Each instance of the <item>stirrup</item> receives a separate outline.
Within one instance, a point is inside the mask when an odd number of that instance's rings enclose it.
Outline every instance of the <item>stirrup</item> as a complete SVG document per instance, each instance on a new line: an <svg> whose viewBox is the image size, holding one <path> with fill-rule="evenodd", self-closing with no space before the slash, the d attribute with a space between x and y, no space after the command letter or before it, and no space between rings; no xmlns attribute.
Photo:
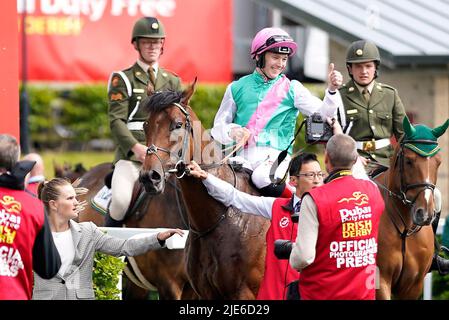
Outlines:
<svg viewBox="0 0 449 320"><path fill-rule="evenodd" d="M446 247L441 245L440 248L440 250L444 253L449 255L449 249Z"/></svg>

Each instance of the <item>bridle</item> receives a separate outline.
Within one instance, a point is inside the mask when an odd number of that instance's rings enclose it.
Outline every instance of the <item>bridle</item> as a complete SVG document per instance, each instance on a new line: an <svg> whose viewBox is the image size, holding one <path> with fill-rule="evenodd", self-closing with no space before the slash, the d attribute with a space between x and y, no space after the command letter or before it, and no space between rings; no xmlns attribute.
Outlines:
<svg viewBox="0 0 449 320"><path fill-rule="evenodd" d="M410 184L405 184L404 165L404 153L403 149L407 143L434 144L435 144L435 141L429 140L403 140L400 145L400 149L398 153L395 165L399 162L400 189L399 194L392 194L397 197L402 201L404 205L411 207L414 205L420 193L428 189L429 189L433 192L435 188L435 184L425 182ZM422 188L411 201L407 196L407 191L418 188Z"/></svg>
<svg viewBox="0 0 449 320"><path fill-rule="evenodd" d="M173 154L168 149L156 146L157 145L151 144L148 148L146 154L149 155L155 155L160 162L164 175L164 180L167 175L171 174L175 174L176 178L180 179L184 177L189 171L186 164L189 159L185 159L187 150L189 149L190 142L189 135L191 134L193 138L193 132L192 128L190 115L186 108L179 103L172 103L186 116L185 129L182 144L182 149L178 153L177 157L177 161L173 168L169 169L165 173L164 164L158 153L158 151L166 152L170 157ZM221 214L217 221L213 223L213 225L204 231L198 231L192 228L189 221L188 227L190 231L197 235L197 239L205 236L210 233L217 228L220 223L227 217L227 213Z"/></svg>
<svg viewBox="0 0 449 320"><path fill-rule="evenodd" d="M166 173L162 160L158 154L158 151L166 152L170 156L173 154L168 149L151 144L148 148L146 154L149 155L155 155L158 159L162 165L162 169L164 174L164 180L167 174L175 174L176 178L181 179L188 171L186 164L187 163L185 158L187 150L189 149L189 134L193 134L190 115L185 107L184 107L179 103L172 103L186 116L185 129L182 144L182 149L178 152L176 164L170 169L168 169Z"/></svg>
<svg viewBox="0 0 449 320"><path fill-rule="evenodd" d="M394 192L387 188L386 186L376 182L378 186L388 192L389 195L395 197L402 202L405 206L412 207L415 203L420 193L421 193L427 189L431 189L433 194L435 188L435 184L431 183L425 182L410 184L406 184L405 180L404 169L404 149L406 144L409 143L431 144L435 144L435 141L429 140L411 140L410 139L399 141L400 145L399 150L396 156L394 165L395 167L399 164L399 171L400 181L399 192ZM412 200L407 197L407 192L413 189L417 189L418 188L422 188L416 195Z"/></svg>
<svg viewBox="0 0 449 320"><path fill-rule="evenodd" d="M394 165L395 167L399 164L399 170L400 180L399 193L396 193L390 190L385 186L375 181L377 185L385 191L391 196L393 196L400 200L403 204L411 210L415 203L420 193L428 189L432 190L432 195L435 188L435 184L425 182L410 184L405 184L404 169L404 148L407 143L417 143L430 145L431 144L435 144L435 141L429 140L414 140L406 139L399 141L400 145L398 153L397 153ZM420 231L422 227L414 224L409 228L407 224L396 206L393 206L404 227L402 231L393 217L389 210L387 210L388 215L393 225L399 234L401 241L402 265L405 265L406 249L406 238ZM422 188L411 201L407 196L407 191L418 188ZM399 282L403 275L403 270L402 268L397 282Z"/></svg>

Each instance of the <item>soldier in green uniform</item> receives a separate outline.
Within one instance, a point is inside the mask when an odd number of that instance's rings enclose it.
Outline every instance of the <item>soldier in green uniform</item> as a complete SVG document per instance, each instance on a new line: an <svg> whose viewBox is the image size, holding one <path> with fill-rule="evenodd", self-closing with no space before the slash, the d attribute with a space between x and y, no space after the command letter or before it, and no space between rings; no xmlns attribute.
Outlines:
<svg viewBox="0 0 449 320"><path fill-rule="evenodd" d="M136 22L133 28L131 42L138 53L138 59L131 67L111 74L108 85L109 115L110 128L113 139L117 147L114 162L115 167L112 179L112 199L105 225L110 226L120 226L131 201L133 186L138 177L140 167L145 158L147 148L143 128L143 124L148 114L141 105L142 99L146 97L148 84L151 83L155 91L170 90L181 91L181 83L178 76L160 67L159 62L160 57L163 53L165 37L164 27L160 21L153 17L143 17Z"/></svg>
<svg viewBox="0 0 449 320"><path fill-rule="evenodd" d="M404 107L396 89L388 85L376 81L380 59L379 50L372 41L360 40L352 43L347 51L346 62L350 80L340 88L340 92L345 110L339 110L339 115L344 132L356 140L359 153L362 157L376 160L385 166L389 166L389 160L393 153L393 148L390 143L390 139L393 135L398 139L403 135L402 121L405 115Z"/></svg>
<svg viewBox="0 0 449 320"><path fill-rule="evenodd" d="M343 102L344 110L338 110L338 116L344 132L356 140L358 151L362 159L375 160L388 168L390 159L394 151L389 139L394 136L398 141L403 134L403 119L405 115L405 110L400 98L396 89L388 85L375 81L380 63L380 55L377 47L373 42L365 40L359 40L352 43L347 50L346 61L348 72L351 79L339 89ZM444 259L438 255L438 249L436 249L432 263L431 270L437 270L441 274L449 274L449 260ZM441 208L441 192L435 187L434 194L436 206ZM439 221L439 211L431 224L435 234ZM367 161L362 160L365 166Z"/></svg>

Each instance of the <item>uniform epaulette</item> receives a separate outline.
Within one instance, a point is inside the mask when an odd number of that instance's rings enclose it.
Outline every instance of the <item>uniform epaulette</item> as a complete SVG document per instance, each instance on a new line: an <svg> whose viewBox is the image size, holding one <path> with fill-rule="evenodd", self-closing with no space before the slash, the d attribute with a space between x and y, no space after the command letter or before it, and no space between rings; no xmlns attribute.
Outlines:
<svg viewBox="0 0 449 320"><path fill-rule="evenodd" d="M164 71L169 73L175 76L176 77L180 78L178 74L170 70L164 68Z"/></svg>
<svg viewBox="0 0 449 320"><path fill-rule="evenodd" d="M133 67L133 65L131 65L127 68L120 71L124 72L131 71Z"/></svg>
<svg viewBox="0 0 449 320"><path fill-rule="evenodd" d="M377 85L379 85L383 88L387 88L392 90L395 91L396 91L396 88L393 87L387 84L381 83L377 83Z"/></svg>

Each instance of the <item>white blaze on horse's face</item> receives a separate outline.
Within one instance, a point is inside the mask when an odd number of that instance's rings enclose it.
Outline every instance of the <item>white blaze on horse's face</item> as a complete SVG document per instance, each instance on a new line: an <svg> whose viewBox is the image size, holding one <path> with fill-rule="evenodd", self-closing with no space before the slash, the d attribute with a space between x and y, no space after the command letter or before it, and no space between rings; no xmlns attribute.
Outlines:
<svg viewBox="0 0 449 320"><path fill-rule="evenodd" d="M433 198L433 193L430 189L426 189L424 193L425 200L427 204L428 208L429 206L429 202L431 198L432 196ZM432 183L430 179L430 157L427 157L427 176L425 180L426 183Z"/></svg>

